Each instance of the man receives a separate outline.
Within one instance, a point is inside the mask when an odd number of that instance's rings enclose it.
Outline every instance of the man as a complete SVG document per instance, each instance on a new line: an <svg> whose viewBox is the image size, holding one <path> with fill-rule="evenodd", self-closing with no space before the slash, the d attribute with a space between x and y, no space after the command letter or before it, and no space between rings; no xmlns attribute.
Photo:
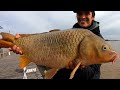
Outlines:
<svg viewBox="0 0 120 90"><path fill-rule="evenodd" d="M95 34L101 37L102 38L103 38L101 34L100 33L99 26L99 22L98 22L94 20L95 18L95 11L81 11L77 10L73 12L76 13L77 20L78 22L73 25L73 28L84 28L89 30ZM92 79L100 79L100 70L101 64L94 64L96 65L91 65L85 68L82 68L77 70L73 79L81 79L85 80ZM53 79L69 79L70 73L73 71L69 69L64 69L66 68L59 70L55 76L54 75Z"/></svg>
<svg viewBox="0 0 120 90"><path fill-rule="evenodd" d="M95 18L95 12L93 11L81 11L77 10L73 12L76 13L77 20L78 22L72 26L74 27L72 28L84 28L89 30L95 34L101 37L102 38L103 38L101 34L100 33L99 26L99 22L98 22L94 20ZM72 79L81 79L85 80L92 79L99 79L100 77L100 68L101 64L94 64L96 65L91 65L87 67L78 69L75 74L74 78ZM52 79L69 79L70 73L73 71L70 69L62 68L64 69L59 70L57 73ZM14 52L22 54L22 51L20 51L19 47L15 46L11 49L14 51ZM45 67L38 65L37 64L38 68L42 74L43 76L43 71L48 69L50 69ZM17 35L15 36L18 38L21 36Z"/></svg>

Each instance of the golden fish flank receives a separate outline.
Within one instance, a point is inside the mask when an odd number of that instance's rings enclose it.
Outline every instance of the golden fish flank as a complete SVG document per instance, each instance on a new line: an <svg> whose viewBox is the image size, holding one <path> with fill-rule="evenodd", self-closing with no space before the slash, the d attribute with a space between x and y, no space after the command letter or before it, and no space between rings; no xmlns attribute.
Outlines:
<svg viewBox="0 0 120 90"><path fill-rule="evenodd" d="M55 31L55 30L52 31L47 33L37 34L26 35L26 37L24 33L24 37L18 39L14 39L14 36L13 36L8 33L7 34L2 33L0 34L4 37L3 40L0 40L0 47L4 47L8 48L9 47L13 47L13 45L16 45L20 47L23 52L23 56L21 56L20 60L20 67L22 68L26 66L31 62L33 62L40 65L46 66L51 68L51 70L47 71L46 76L46 78L52 78L59 69L67 67L71 68L71 66L75 65L73 69L73 72L71 72L70 79L73 78L75 71L78 69L79 65L85 66L87 65L104 63L116 61L114 60L118 59L118 55L106 41L92 33L91 31L83 29L66 29L68 30L58 31L60 30ZM9 34L9 38L8 36Z"/></svg>

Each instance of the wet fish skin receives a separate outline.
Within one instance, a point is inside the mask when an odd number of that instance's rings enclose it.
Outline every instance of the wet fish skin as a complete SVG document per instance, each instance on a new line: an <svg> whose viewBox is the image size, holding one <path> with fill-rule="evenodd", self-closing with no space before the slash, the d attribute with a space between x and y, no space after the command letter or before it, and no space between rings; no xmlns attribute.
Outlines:
<svg viewBox="0 0 120 90"><path fill-rule="evenodd" d="M3 33L0 34L5 37L4 38L3 41L4 39L7 43L8 42L13 44L11 45L8 44L8 47L13 47L11 46L16 45L20 47L23 52L23 56L22 56L20 65L22 68L26 66L31 62L33 62L39 65L47 66L48 67L53 68L50 72L50 74L47 76L45 77L53 77L58 70L62 68L69 67L71 62L72 65L76 65L73 68L74 73L72 73L70 78L73 78L73 76L76 70L78 69L79 65L85 66L93 64L99 64L103 63L112 62L120 57L119 56L113 49L112 46L107 43L106 41L94 34L90 31L85 29L66 29L68 30L58 31L54 31L54 30L51 32L41 34L37 34L26 36L25 36L22 38L17 39L13 39L12 35L8 35L11 37L7 37L3 35ZM7 46L5 42L0 41L1 42L0 46L4 47L3 43ZM52 71L53 74L51 74Z"/></svg>

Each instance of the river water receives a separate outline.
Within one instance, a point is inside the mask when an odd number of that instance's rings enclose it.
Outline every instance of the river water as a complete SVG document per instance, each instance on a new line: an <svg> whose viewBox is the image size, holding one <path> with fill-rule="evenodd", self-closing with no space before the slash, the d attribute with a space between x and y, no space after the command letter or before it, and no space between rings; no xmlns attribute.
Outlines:
<svg viewBox="0 0 120 90"><path fill-rule="evenodd" d="M101 69L101 79L120 79L120 59L118 60L113 64L112 63L108 63L102 64ZM116 52L118 52L120 56L120 41L106 41L112 45Z"/></svg>

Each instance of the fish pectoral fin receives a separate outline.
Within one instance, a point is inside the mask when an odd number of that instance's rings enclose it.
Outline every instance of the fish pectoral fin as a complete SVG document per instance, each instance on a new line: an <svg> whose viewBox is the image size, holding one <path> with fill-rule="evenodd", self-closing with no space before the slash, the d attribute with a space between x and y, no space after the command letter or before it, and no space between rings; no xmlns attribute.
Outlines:
<svg viewBox="0 0 120 90"><path fill-rule="evenodd" d="M73 70L70 75L70 78L68 79L72 79L73 78L75 73L81 64L81 62L79 62Z"/></svg>
<svg viewBox="0 0 120 90"><path fill-rule="evenodd" d="M53 76L57 73L58 69L54 68L52 69L51 69L47 71L46 70L44 71L45 75L45 78L43 79L52 79Z"/></svg>
<svg viewBox="0 0 120 90"><path fill-rule="evenodd" d="M20 62L19 67L23 69L23 68L27 66L31 61L24 56L20 56Z"/></svg>

